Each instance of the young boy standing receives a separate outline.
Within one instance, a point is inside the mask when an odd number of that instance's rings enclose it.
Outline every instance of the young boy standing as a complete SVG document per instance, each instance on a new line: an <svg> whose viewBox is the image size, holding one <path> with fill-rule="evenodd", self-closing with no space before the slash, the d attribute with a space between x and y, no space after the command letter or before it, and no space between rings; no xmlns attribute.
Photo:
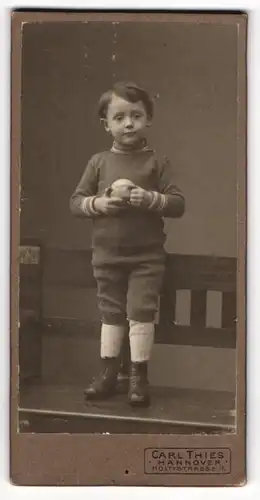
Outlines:
<svg viewBox="0 0 260 500"><path fill-rule="evenodd" d="M93 256L92 261L102 322L101 333L101 358L104 366L102 372L85 391L85 396L89 399L102 399L112 396L116 390L116 384L120 361L120 352L126 328L129 328L129 336L131 360L128 399L131 406L148 406L150 401L147 368L151 355L154 339L155 321L165 264L163 217L181 217L184 212L184 196L174 184L172 178L172 171L168 160L159 161L154 151L148 147L145 139L147 127L151 125L153 114L153 104L147 92L132 83L116 83L113 88L101 96L99 104L99 115L106 131L112 135L114 141L111 150L98 153L91 158L80 181L70 201L71 210L74 215L93 219ZM120 195L120 181L129 197Z"/></svg>

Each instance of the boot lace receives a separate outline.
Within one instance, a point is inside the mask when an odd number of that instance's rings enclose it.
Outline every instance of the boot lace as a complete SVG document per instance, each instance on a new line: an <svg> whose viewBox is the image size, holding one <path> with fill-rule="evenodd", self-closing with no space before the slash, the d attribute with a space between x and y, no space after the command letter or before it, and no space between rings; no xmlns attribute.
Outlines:
<svg viewBox="0 0 260 500"><path fill-rule="evenodd" d="M138 375L134 375L136 376L132 376L131 381L131 385L133 389L136 389L139 385L140 387L141 377Z"/></svg>

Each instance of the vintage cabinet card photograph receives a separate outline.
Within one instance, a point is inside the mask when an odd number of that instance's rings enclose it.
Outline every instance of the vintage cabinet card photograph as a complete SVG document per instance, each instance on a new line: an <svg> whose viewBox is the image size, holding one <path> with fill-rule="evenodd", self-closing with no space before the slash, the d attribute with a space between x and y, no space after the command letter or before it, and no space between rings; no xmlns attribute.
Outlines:
<svg viewBox="0 0 260 500"><path fill-rule="evenodd" d="M55 12L27 11L12 12L11 111L12 132L11 185L12 208L11 231L11 478L15 485L238 486L245 484L245 410L246 182L246 42L247 16L242 13Z"/></svg>

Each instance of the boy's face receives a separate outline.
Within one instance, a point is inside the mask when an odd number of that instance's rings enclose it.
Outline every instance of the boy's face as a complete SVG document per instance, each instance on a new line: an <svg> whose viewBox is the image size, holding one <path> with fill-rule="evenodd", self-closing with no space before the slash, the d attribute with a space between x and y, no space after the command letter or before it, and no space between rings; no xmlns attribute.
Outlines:
<svg viewBox="0 0 260 500"><path fill-rule="evenodd" d="M151 121L148 119L145 107L142 101L140 101L133 103L126 100L116 95L113 95L111 101L108 106L107 113L107 117L104 121L105 129L112 134L116 143L130 148L133 147L141 141L139 140L144 139L146 127L150 125Z"/></svg>

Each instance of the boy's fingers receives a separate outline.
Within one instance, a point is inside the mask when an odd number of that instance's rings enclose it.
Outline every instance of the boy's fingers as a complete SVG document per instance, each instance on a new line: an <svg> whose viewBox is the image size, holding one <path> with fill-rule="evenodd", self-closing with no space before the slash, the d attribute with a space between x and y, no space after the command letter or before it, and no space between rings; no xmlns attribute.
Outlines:
<svg viewBox="0 0 260 500"><path fill-rule="evenodd" d="M125 208L125 203L121 204L123 203L120 204L116 203L115 204L111 204L107 206L108 210L113 211L119 211L117 210L121 209Z"/></svg>
<svg viewBox="0 0 260 500"><path fill-rule="evenodd" d="M111 199L110 197L109 205L120 205L124 204L124 202L121 198L117 197L112 197Z"/></svg>
<svg viewBox="0 0 260 500"><path fill-rule="evenodd" d="M131 197L131 202L136 202L137 203L142 201L142 198L134 198L132 199Z"/></svg>

